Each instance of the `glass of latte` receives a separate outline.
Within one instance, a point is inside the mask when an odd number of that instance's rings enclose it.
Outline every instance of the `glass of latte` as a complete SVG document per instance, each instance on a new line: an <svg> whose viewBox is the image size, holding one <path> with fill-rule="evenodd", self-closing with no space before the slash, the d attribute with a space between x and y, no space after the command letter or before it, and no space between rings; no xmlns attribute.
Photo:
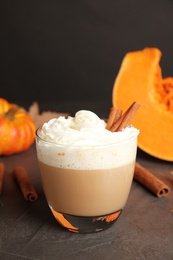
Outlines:
<svg viewBox="0 0 173 260"><path fill-rule="evenodd" d="M36 130L36 147L39 169L44 192L51 211L59 223L65 228L72 232L87 233L100 231L112 225L120 215L126 204L130 191L133 178L136 157L137 145L137 139L139 132L135 127L129 126L118 132L112 132L106 129L106 123L93 112L86 110L80 110L74 116L54 118L47 122L41 127Z"/></svg>

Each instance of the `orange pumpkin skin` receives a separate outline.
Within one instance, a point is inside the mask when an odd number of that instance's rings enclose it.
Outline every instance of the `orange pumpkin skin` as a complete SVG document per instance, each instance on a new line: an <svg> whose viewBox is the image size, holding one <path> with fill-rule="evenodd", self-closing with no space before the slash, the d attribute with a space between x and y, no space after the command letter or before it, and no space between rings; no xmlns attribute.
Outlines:
<svg viewBox="0 0 173 260"><path fill-rule="evenodd" d="M131 103L135 101L139 102L141 106L137 113L131 122L134 126L140 130L140 133L138 139L138 147L147 153L157 158L169 161L173 161L173 78L162 79L162 72L159 64L162 54L160 50L156 48L146 48L140 51L130 52L126 54L123 60L118 74L115 80L113 88L112 97L113 106L118 107L125 110L129 107Z"/></svg>
<svg viewBox="0 0 173 260"><path fill-rule="evenodd" d="M22 152L28 149L33 143L35 139L35 125L32 119L29 115L23 108L19 107L15 104L8 103L5 99L1 98L0 99L0 155L11 155L13 154Z"/></svg>

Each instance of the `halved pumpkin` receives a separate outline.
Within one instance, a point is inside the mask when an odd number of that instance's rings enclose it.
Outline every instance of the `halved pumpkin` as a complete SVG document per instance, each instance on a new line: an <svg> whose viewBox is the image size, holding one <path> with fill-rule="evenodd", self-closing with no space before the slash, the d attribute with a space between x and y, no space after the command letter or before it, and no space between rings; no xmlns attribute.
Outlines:
<svg viewBox="0 0 173 260"><path fill-rule="evenodd" d="M124 111L135 101L139 102L141 106L131 122L134 126L140 130L138 141L138 147L147 153L157 158L169 161L173 161L173 77L163 79L160 65L160 61L162 53L158 48L144 48L146 49L127 53L124 58L117 76L114 83L112 95L112 102L114 107L120 108Z"/></svg>

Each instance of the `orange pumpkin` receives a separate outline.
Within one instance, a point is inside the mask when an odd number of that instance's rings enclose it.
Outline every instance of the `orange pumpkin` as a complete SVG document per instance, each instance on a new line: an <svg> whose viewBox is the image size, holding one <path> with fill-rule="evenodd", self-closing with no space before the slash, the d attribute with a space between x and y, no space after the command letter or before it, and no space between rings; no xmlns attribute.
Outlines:
<svg viewBox="0 0 173 260"><path fill-rule="evenodd" d="M132 120L131 123L140 130L138 141L138 147L147 153L157 158L169 161L173 161L173 77L162 79L162 72L159 64L162 53L158 48L144 48L146 49L127 53L124 58L114 84L113 89L112 98L113 106L121 108L122 110L126 110L132 102L136 101L140 103L141 106L138 112Z"/></svg>
<svg viewBox="0 0 173 260"><path fill-rule="evenodd" d="M35 139L35 125L32 119L28 113L21 107L17 106L16 104L12 104L10 103L6 100L2 98L0 98L0 155L11 155L13 154L22 152L28 149L33 143Z"/></svg>

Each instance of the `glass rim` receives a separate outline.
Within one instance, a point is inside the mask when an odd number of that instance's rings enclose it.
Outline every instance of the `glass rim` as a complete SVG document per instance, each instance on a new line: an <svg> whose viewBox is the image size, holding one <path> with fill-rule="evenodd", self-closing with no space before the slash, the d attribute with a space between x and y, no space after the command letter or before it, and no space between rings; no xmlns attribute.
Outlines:
<svg viewBox="0 0 173 260"><path fill-rule="evenodd" d="M54 147L58 146L56 147L66 147L70 148L68 147L75 148L98 148L116 146L114 145L119 146L120 146L129 142L135 139L137 140L138 135L136 135L132 136L125 140L121 141L114 142L110 143L100 144L90 144L86 145L88 144L80 145L75 145L71 143L72 144L66 144L58 143L50 141L44 140L44 139L40 137L38 132L41 131L42 127L43 126L41 126L36 129L35 134L36 138L46 144L53 145Z"/></svg>

